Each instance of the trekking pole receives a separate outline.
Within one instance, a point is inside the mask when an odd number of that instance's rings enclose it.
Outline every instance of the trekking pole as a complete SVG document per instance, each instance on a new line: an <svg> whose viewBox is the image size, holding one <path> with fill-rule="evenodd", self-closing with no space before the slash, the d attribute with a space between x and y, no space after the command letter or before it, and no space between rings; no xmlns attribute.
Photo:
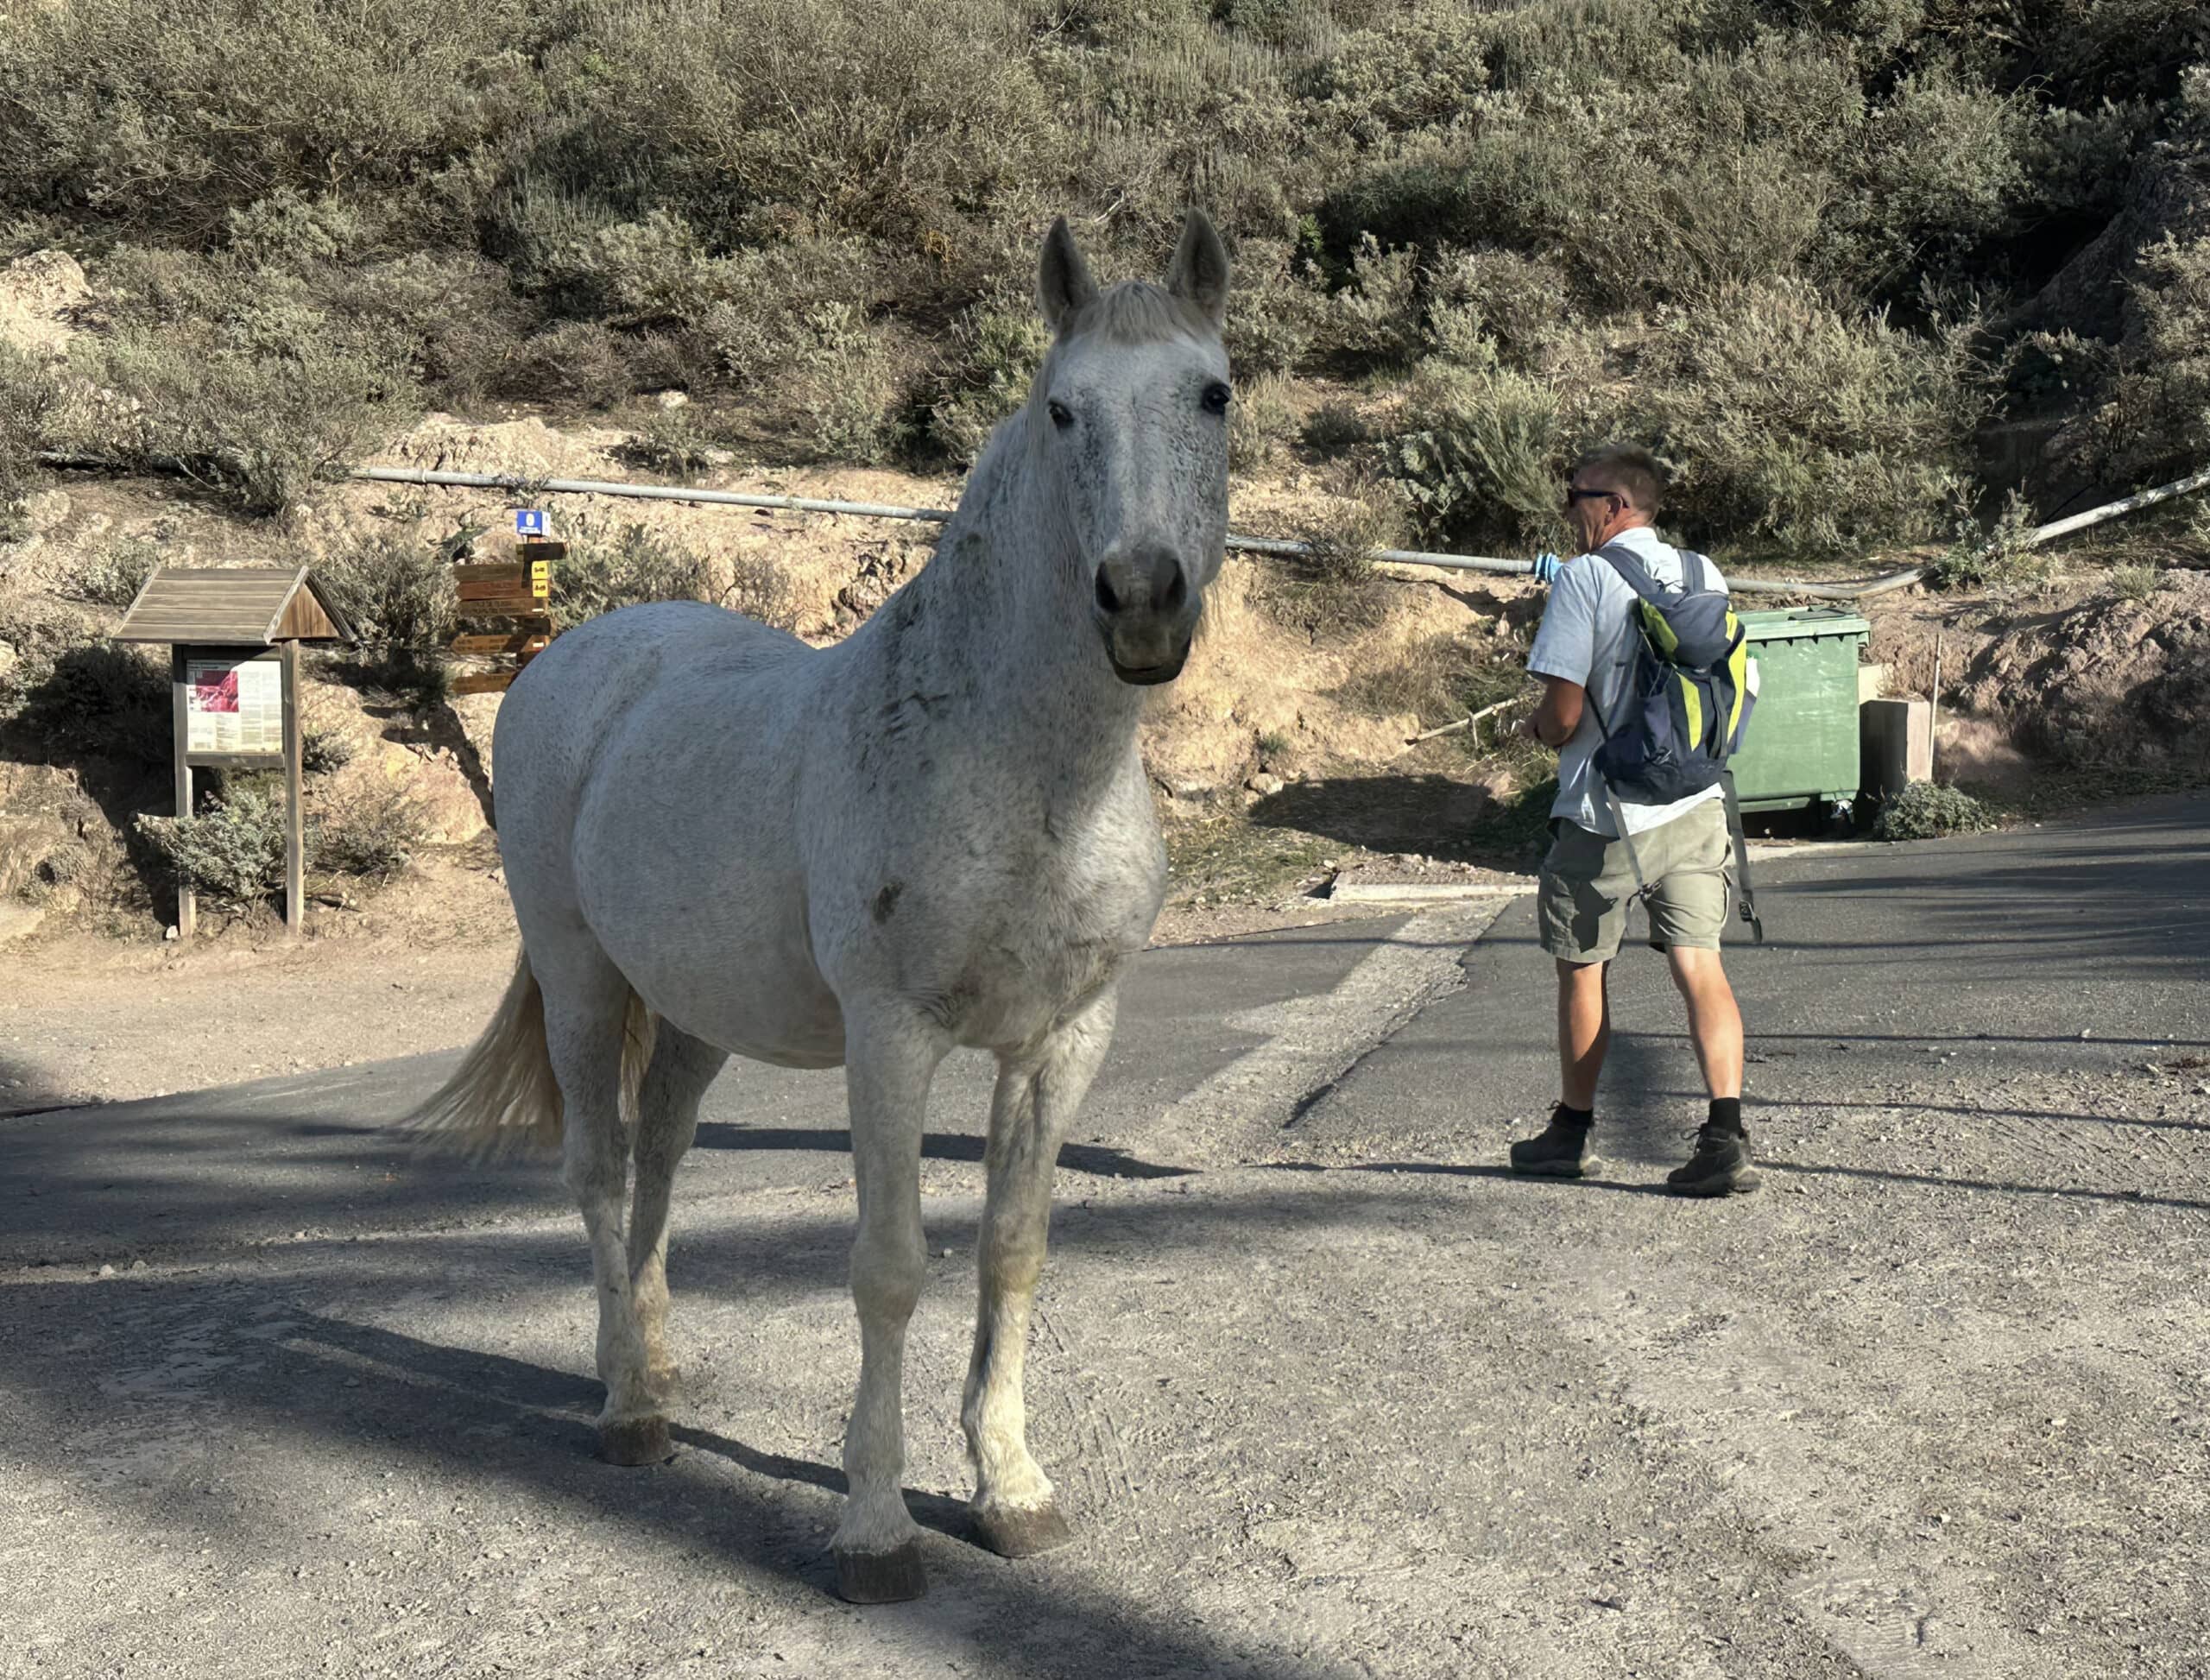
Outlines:
<svg viewBox="0 0 2210 1680"><path fill-rule="evenodd" d="M1474 731L1474 740L1478 741L1478 724L1486 719L1518 704L1519 696L1493 704L1468 717L1418 734L1409 739L1409 744L1413 744L1470 728Z"/></svg>

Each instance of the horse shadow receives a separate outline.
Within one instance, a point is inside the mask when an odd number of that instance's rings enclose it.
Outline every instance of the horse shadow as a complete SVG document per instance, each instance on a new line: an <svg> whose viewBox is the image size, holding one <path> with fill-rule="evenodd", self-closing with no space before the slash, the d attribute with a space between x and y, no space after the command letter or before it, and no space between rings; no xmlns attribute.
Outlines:
<svg viewBox="0 0 2210 1680"><path fill-rule="evenodd" d="M706 1121L698 1124L693 1147L727 1150L781 1151L817 1151L849 1155L852 1147L849 1129L770 1127ZM1199 1169L1146 1160L1106 1145L1063 1144L1058 1159L1060 1169L1091 1176L1116 1178L1152 1179L1193 1176ZM924 1159L981 1164L986 1157L987 1139L981 1134L932 1133L925 1135L921 1152Z"/></svg>

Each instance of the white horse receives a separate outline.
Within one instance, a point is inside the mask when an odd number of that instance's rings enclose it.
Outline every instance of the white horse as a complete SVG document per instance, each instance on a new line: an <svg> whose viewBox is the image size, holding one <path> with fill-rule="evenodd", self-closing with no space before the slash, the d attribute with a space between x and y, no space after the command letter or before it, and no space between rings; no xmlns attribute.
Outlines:
<svg viewBox="0 0 2210 1680"><path fill-rule="evenodd" d="M1136 744L1146 688L1178 675L1223 553L1227 519L1226 251L1208 219L1190 212L1163 287L1129 281L1101 294L1063 218L1043 245L1039 301L1055 337L1024 408L994 433L929 565L844 643L822 651L729 611L688 603L612 613L558 639L511 689L496 724L498 829L524 953L497 1016L418 1121L500 1141L560 1142L591 1247L599 1308L600 1452L623 1465L669 1456L666 1250L672 1173L693 1138L701 1096L732 1052L785 1067L846 1067L859 1218L849 1275L862 1329L861 1377L843 1451L849 1495L833 1541L840 1593L858 1602L912 1598L925 1590L917 1526L903 1501L902 1351L925 1266L918 1169L932 1075L954 1045L994 1052L999 1069L988 1133L977 1322L962 1412L982 1540L1007 1557L1059 1544L1070 1532L1026 1443L1021 1372L1059 1145L1110 1040L1121 974L1147 940L1164 894L1165 857ZM622 1203L632 1158L636 1182L626 1229Z"/></svg>

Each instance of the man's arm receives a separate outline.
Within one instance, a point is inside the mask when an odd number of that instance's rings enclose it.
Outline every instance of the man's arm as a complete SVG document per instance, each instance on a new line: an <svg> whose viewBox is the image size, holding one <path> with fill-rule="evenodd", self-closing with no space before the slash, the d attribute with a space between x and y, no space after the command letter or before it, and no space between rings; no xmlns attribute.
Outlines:
<svg viewBox="0 0 2210 1680"><path fill-rule="evenodd" d="M1586 683L1593 665L1598 583L1590 562L1579 559L1568 565L1553 586L1529 660L1530 673L1545 684L1543 699L1522 728L1545 746L1558 748L1569 741L1579 726L1586 700Z"/></svg>
<svg viewBox="0 0 2210 1680"><path fill-rule="evenodd" d="M1544 675L1544 695L1526 724L1527 731L1544 745L1555 748L1563 747L1577 731L1583 712L1587 690L1582 685L1554 676Z"/></svg>

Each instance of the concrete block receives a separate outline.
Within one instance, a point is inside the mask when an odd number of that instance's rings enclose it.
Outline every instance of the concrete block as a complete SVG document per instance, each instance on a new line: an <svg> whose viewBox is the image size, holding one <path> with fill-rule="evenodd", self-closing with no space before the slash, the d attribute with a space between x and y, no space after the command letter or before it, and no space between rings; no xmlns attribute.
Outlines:
<svg viewBox="0 0 2210 1680"><path fill-rule="evenodd" d="M1860 704L1860 785L1863 791L1882 797L1891 797L1914 783L1931 780L1933 766L1932 706L1926 699L1870 699Z"/></svg>
<svg viewBox="0 0 2210 1680"><path fill-rule="evenodd" d="M1882 698L1885 693L1889 666L1884 664L1860 664L1858 668L1860 703Z"/></svg>

